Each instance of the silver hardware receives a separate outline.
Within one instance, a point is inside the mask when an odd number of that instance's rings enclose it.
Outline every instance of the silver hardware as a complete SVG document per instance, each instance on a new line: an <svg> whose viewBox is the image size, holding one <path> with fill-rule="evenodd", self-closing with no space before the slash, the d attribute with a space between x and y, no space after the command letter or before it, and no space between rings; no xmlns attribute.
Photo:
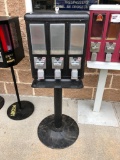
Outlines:
<svg viewBox="0 0 120 160"><path fill-rule="evenodd" d="M71 79L76 80L78 79L78 70L76 69L72 69L71 74Z"/></svg>
<svg viewBox="0 0 120 160"><path fill-rule="evenodd" d="M44 70L42 69L38 69L37 74L38 76L38 80L40 80L44 79Z"/></svg>
<svg viewBox="0 0 120 160"><path fill-rule="evenodd" d="M97 59L97 53L95 53L93 52L91 56L91 61L96 61Z"/></svg>
<svg viewBox="0 0 120 160"><path fill-rule="evenodd" d="M101 42L91 42L90 52L99 52L100 50L100 48Z"/></svg>
<svg viewBox="0 0 120 160"><path fill-rule="evenodd" d="M59 11L59 7L55 7L55 13L57 13L58 15Z"/></svg>
<svg viewBox="0 0 120 160"><path fill-rule="evenodd" d="M106 60L105 58L106 62L111 62L112 54L111 53L107 53L106 56Z"/></svg>
<svg viewBox="0 0 120 160"><path fill-rule="evenodd" d="M40 57L42 58L38 57L34 57L34 65L35 69L46 69L46 57Z"/></svg>
<svg viewBox="0 0 120 160"><path fill-rule="evenodd" d="M108 53L113 53L115 49L116 43L112 43L106 42L105 52Z"/></svg>
<svg viewBox="0 0 120 160"><path fill-rule="evenodd" d="M69 57L69 69L80 69L81 67L81 57L73 58L75 57Z"/></svg>
<svg viewBox="0 0 120 160"><path fill-rule="evenodd" d="M61 70L59 69L55 69L54 74L55 79L61 79Z"/></svg>
<svg viewBox="0 0 120 160"><path fill-rule="evenodd" d="M52 69L63 69L64 65L64 58L62 57L58 58L54 57L52 57Z"/></svg>

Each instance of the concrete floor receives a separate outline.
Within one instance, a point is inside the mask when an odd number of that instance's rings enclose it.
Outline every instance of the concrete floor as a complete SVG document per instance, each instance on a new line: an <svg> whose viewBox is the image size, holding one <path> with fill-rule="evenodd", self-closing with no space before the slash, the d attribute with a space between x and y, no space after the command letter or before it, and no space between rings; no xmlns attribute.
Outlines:
<svg viewBox="0 0 120 160"><path fill-rule="evenodd" d="M5 103L4 107L0 111L0 160L120 160L120 127L110 127L91 125L85 125L79 124L80 133L78 138L76 142L71 146L65 149L57 150L59 149L51 149L43 145L39 140L37 134L37 130L38 126L42 119L51 114L53 114L53 98L41 97L27 97L21 96L21 100L29 100L35 104L35 110L33 114L28 118L24 120L20 121L15 121L8 118L6 114L8 106L16 101L16 96L3 95L5 99ZM65 99L63 101L63 113L68 115L77 121L77 100ZM120 107L120 103L113 103L114 106ZM118 108L118 112L120 111Z"/></svg>

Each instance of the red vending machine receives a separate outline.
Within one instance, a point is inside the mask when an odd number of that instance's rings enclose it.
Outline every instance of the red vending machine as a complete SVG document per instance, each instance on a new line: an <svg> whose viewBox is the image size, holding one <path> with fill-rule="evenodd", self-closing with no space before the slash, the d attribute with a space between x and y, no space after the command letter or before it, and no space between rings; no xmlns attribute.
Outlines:
<svg viewBox="0 0 120 160"><path fill-rule="evenodd" d="M14 103L8 108L7 113L8 117L14 120L22 120L28 117L32 114L34 110L34 106L31 102L27 101L20 101L20 99L17 85L16 80L16 78L13 66L17 65L24 57L24 51L22 43L22 39L20 30L20 26L18 17L0 16L0 68L8 68L8 66L11 70L11 72L14 84L17 100L18 101ZM0 108L3 106L4 102L4 101L1 96L0 99Z"/></svg>
<svg viewBox="0 0 120 160"><path fill-rule="evenodd" d="M90 15L89 28L88 35L87 54L87 60L90 61L112 62L116 62L120 63L120 5L92 5L90 8Z"/></svg>
<svg viewBox="0 0 120 160"><path fill-rule="evenodd" d="M18 64L24 57L24 52L23 48L21 35L19 23L18 17L16 17L0 16L0 68L5 68L13 66Z"/></svg>

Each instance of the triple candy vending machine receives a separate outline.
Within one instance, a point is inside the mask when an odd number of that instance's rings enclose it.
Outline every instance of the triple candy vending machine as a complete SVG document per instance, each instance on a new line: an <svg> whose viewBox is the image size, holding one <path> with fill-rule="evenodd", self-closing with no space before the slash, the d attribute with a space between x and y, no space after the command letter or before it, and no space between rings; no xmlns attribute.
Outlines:
<svg viewBox="0 0 120 160"><path fill-rule="evenodd" d="M42 143L51 148L64 148L69 146L75 142L79 134L79 129L77 124L71 117L62 114L62 88L69 88L73 89L74 88L78 89L83 88L83 84L81 79L84 77L84 70L86 43L87 33L87 29L89 17L88 13L84 12L73 12L61 11L55 10L57 11L40 11L36 13L28 13L25 15L26 27L28 39L29 52L30 56L31 68L33 80L32 87L35 88L54 88L54 114L49 116L42 120L38 127L38 136Z"/></svg>

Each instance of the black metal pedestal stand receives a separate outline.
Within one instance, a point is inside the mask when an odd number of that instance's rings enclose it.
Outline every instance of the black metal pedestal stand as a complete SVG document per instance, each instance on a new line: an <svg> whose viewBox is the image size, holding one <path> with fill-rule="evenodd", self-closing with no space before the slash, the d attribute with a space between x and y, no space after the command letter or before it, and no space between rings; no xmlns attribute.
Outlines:
<svg viewBox="0 0 120 160"><path fill-rule="evenodd" d="M51 115L42 120L43 121L39 124L38 131L38 136L42 143L51 148L56 148L60 149L65 148L73 144L76 140L79 134L79 129L77 124L71 117L64 115L62 115L62 88L55 88L54 91L54 115Z"/></svg>
<svg viewBox="0 0 120 160"><path fill-rule="evenodd" d="M18 102L16 102L11 105L10 106L7 111L7 113L8 117L14 120L22 120L28 117L32 114L34 110L34 106L31 102L27 101L20 101L18 89L16 82L16 80L13 67L11 67L11 71L13 79L15 89Z"/></svg>
<svg viewBox="0 0 120 160"><path fill-rule="evenodd" d="M0 96L0 109L3 107L4 103L4 98Z"/></svg>

